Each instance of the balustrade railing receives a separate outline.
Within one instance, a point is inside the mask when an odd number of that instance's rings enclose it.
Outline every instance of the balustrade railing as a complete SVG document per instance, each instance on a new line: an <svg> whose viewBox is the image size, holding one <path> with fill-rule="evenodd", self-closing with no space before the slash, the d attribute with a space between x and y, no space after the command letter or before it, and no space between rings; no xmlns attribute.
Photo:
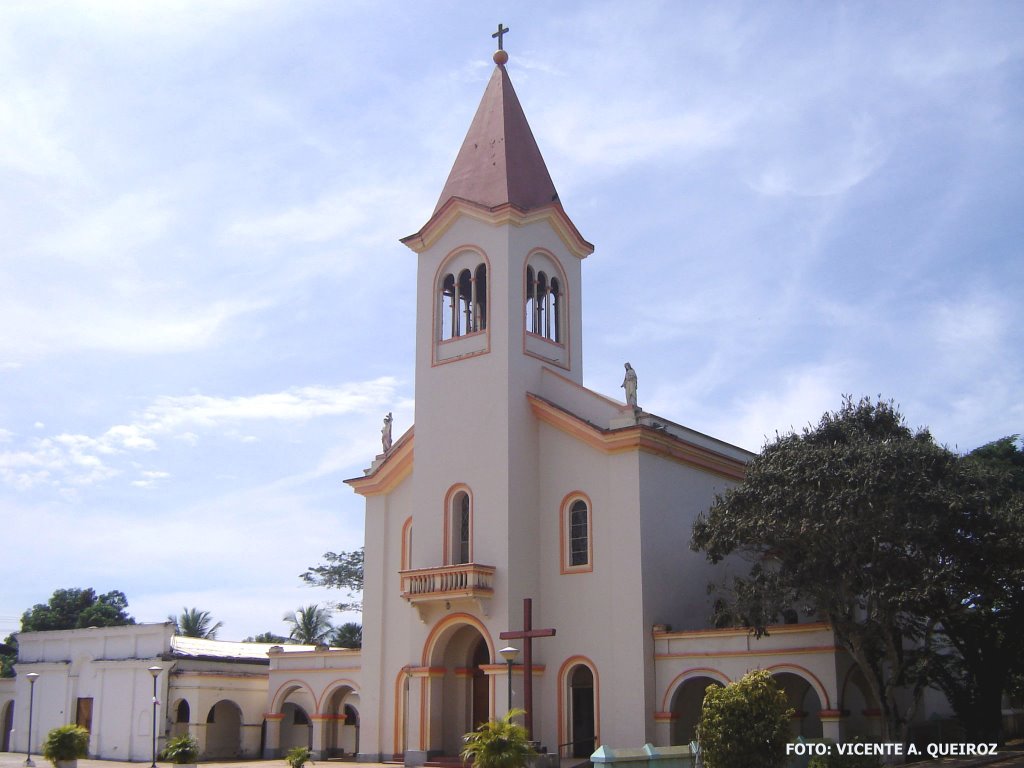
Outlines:
<svg viewBox="0 0 1024 768"><path fill-rule="evenodd" d="M400 571L402 596L409 600L414 601L436 597L442 600L451 595L488 596L493 592L494 566L469 563L463 564Z"/></svg>

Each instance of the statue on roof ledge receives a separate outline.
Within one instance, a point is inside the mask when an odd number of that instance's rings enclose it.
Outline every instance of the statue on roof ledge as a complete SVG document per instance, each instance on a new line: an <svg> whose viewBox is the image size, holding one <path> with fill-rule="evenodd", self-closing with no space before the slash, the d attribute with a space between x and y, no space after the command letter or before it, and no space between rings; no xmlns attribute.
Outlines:
<svg viewBox="0 0 1024 768"><path fill-rule="evenodd" d="M383 451L385 454L392 448L392 429L393 417L391 412L389 412L384 419L384 423L381 431L381 435Z"/></svg>
<svg viewBox="0 0 1024 768"><path fill-rule="evenodd" d="M635 371L632 367L629 362L625 362L625 376L621 387L625 389L626 403L634 408L638 408L637 401L637 375Z"/></svg>

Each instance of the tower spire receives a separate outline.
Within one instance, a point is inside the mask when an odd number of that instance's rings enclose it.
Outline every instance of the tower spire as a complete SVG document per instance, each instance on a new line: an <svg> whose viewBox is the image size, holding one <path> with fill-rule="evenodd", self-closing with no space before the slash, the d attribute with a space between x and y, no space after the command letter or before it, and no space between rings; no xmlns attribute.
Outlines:
<svg viewBox="0 0 1024 768"><path fill-rule="evenodd" d="M500 48L494 55L496 65L435 209L435 213L453 197L492 208L509 203L525 212L558 201L558 196L542 156L504 66L509 54ZM499 26L503 34L508 30Z"/></svg>

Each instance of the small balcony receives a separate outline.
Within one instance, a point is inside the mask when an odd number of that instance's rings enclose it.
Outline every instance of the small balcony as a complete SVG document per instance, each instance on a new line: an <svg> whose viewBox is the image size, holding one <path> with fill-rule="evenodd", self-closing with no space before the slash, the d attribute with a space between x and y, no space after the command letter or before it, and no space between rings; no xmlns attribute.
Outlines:
<svg viewBox="0 0 1024 768"><path fill-rule="evenodd" d="M400 571L401 583L401 596L418 609L422 621L426 622L431 608L442 606L446 609L460 605L471 604L483 615L488 615L489 602L493 594L494 566L466 563Z"/></svg>

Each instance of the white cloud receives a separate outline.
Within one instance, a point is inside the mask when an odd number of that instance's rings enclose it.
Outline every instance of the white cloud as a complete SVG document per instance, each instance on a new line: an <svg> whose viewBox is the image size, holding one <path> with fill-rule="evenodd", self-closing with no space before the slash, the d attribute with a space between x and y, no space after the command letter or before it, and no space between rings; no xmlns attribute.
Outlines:
<svg viewBox="0 0 1024 768"><path fill-rule="evenodd" d="M159 450L159 441L168 437L195 447L204 433L249 444L259 441L257 436L237 429L240 425L264 422L302 423L315 419L375 412L394 402L397 381L389 376L373 380L333 386L296 387L282 392L232 397L197 395L160 398L144 409L132 423L111 426L97 437L64 433L51 437L30 439L25 446L0 452L0 481L22 492L40 485L84 487L112 479L125 471L115 465L124 457ZM137 487L148 487L170 476L168 472L148 470L130 483ZM327 470L321 465L308 476L315 477ZM340 462L328 461L330 471L339 468ZM346 452L346 464L359 457ZM365 445L358 442L359 455L365 456Z"/></svg>

